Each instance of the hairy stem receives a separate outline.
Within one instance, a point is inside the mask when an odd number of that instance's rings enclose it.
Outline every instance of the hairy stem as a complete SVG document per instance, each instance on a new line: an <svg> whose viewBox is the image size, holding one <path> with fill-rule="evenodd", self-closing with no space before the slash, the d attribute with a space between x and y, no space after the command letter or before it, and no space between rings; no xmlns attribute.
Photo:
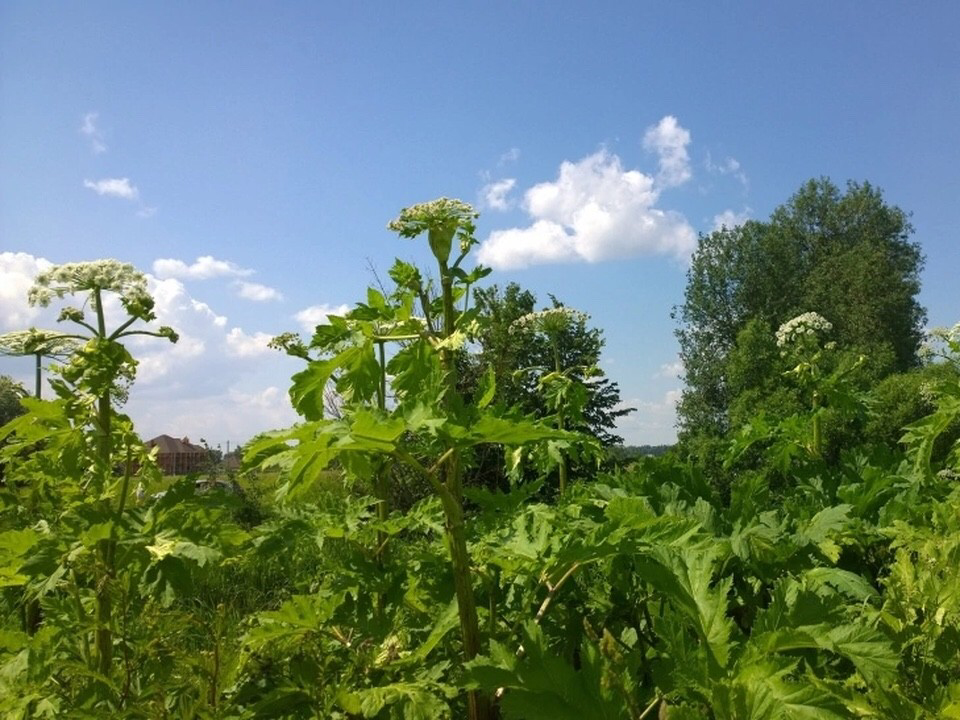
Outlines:
<svg viewBox="0 0 960 720"><path fill-rule="evenodd" d="M559 492L562 496L566 491L568 475L568 470L565 456L561 456L558 467L559 481ZM552 338L552 342L555 367L555 371L559 374L562 370L560 360L558 342L556 338ZM564 425L562 412L562 408L557 408L557 427L560 431L564 429Z"/></svg>
<svg viewBox="0 0 960 720"><path fill-rule="evenodd" d="M822 419L819 413L820 401L820 396L818 391L814 391L812 404L813 408L812 427L812 450L814 455L818 458L822 457Z"/></svg>
<svg viewBox="0 0 960 720"><path fill-rule="evenodd" d="M95 646L98 672L103 675L109 675L112 663L113 652L111 587L113 574L112 541L103 541L99 544L104 567L103 576L98 580L96 588L96 625ZM97 451L100 468L106 483L112 470L111 421L111 399L109 389L104 389L97 401ZM97 314L98 335L104 339L107 334L101 292L98 288L94 292L94 303Z"/></svg>
<svg viewBox="0 0 960 720"><path fill-rule="evenodd" d="M465 658L468 662L480 653L481 643L478 617L472 584L471 564L467 548L463 508L460 458L458 452L448 450L449 455L444 466L444 484L446 491L441 497L445 513L445 526L451 559ZM453 277L441 263L441 279L444 320L443 335L448 338L454 333L456 316L453 297ZM489 720L493 717L489 696L482 692L471 691L468 695L469 720ZM457 384L457 373L452 349L444 348L441 356L446 376L446 396L448 407L451 405Z"/></svg>
<svg viewBox="0 0 960 720"><path fill-rule="evenodd" d="M388 477L391 465L385 460L377 468L374 480L374 490L378 500L377 509L378 520L382 523L386 521L389 514ZM379 410L384 413L386 409L386 381L385 342L381 340L376 340L378 355L380 376L377 391L377 401ZM383 571L387 540L387 533L381 529L377 533L376 562L379 570ZM384 593L377 593L377 614L382 617L386 604L386 598Z"/></svg>

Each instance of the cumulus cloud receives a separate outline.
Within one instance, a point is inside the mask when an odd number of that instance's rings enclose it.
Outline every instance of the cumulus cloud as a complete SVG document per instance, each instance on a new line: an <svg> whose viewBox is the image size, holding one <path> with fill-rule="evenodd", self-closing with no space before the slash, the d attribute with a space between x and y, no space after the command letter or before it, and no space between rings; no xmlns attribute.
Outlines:
<svg viewBox="0 0 960 720"><path fill-rule="evenodd" d="M659 398L652 400L633 398L624 402L620 406L636 408L635 412L618 419L616 428L623 436L627 444L670 444L676 441L676 407L682 395L682 389L674 388L666 391Z"/></svg>
<svg viewBox="0 0 960 720"><path fill-rule="evenodd" d="M243 281L239 280L234 283L238 296L245 299L257 302L278 301L283 299L283 295L277 289L258 283Z"/></svg>
<svg viewBox="0 0 960 720"><path fill-rule="evenodd" d="M143 350L138 359L137 376L137 382L141 384L151 384L169 375L172 370L187 363L191 360L204 354L207 345L203 339L181 332L178 342L174 345L160 349L151 349L144 343Z"/></svg>
<svg viewBox="0 0 960 720"><path fill-rule="evenodd" d="M211 399L175 398L163 403L152 403L137 414L137 423L143 437L148 438L164 433L180 436L187 435L195 441L202 437L213 447L219 447L225 451L229 442L231 449L239 442L244 442L257 432L291 425L298 420L285 391L276 385L258 385L251 387L246 384L231 389Z"/></svg>
<svg viewBox="0 0 960 720"><path fill-rule="evenodd" d="M79 132L86 137L90 143L92 151L96 154L106 152L107 148L102 134L97 125L99 114L95 112L90 112L84 115Z"/></svg>
<svg viewBox="0 0 960 720"><path fill-rule="evenodd" d="M691 178L692 174L687 147L691 140L690 132L679 125L676 117L667 115L658 124L647 129L643 141L643 147L650 152L655 152L659 159L659 170L657 181L664 187L678 186Z"/></svg>
<svg viewBox="0 0 960 720"><path fill-rule="evenodd" d="M35 276L51 267L52 263L43 258L39 258L24 252L0 252L0 329L7 331L23 329L32 323L39 314L39 310L28 305L27 294Z"/></svg>
<svg viewBox="0 0 960 720"><path fill-rule="evenodd" d="M654 178L637 170L625 170L618 156L603 149L576 162L563 161L555 181L537 184L526 191L522 205L532 221L529 226L493 231L478 251L478 261L499 269L516 269L536 264L574 262L597 262L646 254L662 254L685 257L695 248L696 233L681 214L656 207L660 191Z"/></svg>
<svg viewBox="0 0 960 720"><path fill-rule="evenodd" d="M713 217L712 226L713 231L719 230L725 227L729 229L739 226L743 224L750 219L751 212L750 208L746 208L741 212L736 212L731 209L727 209Z"/></svg>
<svg viewBox="0 0 960 720"><path fill-rule="evenodd" d="M258 332L252 335L248 335L239 327L234 327L227 334L225 340L228 353L236 357L254 357L272 352L268 345L273 335L262 332Z"/></svg>
<svg viewBox="0 0 960 720"><path fill-rule="evenodd" d="M85 179L83 183L84 187L91 189L99 195L119 198L127 200L137 200L139 197L139 191L131 182L129 178L107 178L95 181Z"/></svg>
<svg viewBox="0 0 960 720"><path fill-rule="evenodd" d="M499 211L506 211L514 204L508 196L510 192L516 185L516 179L512 178L506 178L489 183L480 190L482 205L487 208Z"/></svg>
<svg viewBox="0 0 960 720"><path fill-rule="evenodd" d="M178 278L196 280L204 280L216 277L230 276L239 277L252 275L254 270L242 268L230 261L219 260L211 256L202 256L197 258L195 262L189 265L182 260L170 258L163 258L155 260L152 267L154 274L161 278Z"/></svg>
<svg viewBox="0 0 960 720"><path fill-rule="evenodd" d="M294 319L298 321L306 332L312 333L318 324L326 324L328 315L342 316L351 309L345 304L338 305L320 304L308 307L296 313Z"/></svg>
<svg viewBox="0 0 960 720"><path fill-rule="evenodd" d="M669 363L661 364L659 370L655 373L654 378L665 378L676 379L682 376L684 368L682 361L678 358L676 361Z"/></svg>

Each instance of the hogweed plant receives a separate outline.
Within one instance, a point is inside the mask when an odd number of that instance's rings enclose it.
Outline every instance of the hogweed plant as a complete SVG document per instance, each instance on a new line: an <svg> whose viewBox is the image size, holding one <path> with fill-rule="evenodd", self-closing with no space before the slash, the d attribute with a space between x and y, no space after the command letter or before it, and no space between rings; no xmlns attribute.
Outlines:
<svg viewBox="0 0 960 720"><path fill-rule="evenodd" d="M527 368L517 371L521 373L539 372L538 389L545 397L558 429L576 428L583 421L583 412L589 397L586 386L575 376L591 377L597 374L596 368L579 366L564 367L561 358L561 347L563 336L572 328L585 323L589 319L585 313L561 305L522 316L512 323L509 330L511 334L540 333L546 338L552 354L552 368ZM565 494L568 483L568 461L562 450L554 450L558 474L558 488L561 495Z"/></svg>
<svg viewBox="0 0 960 720"><path fill-rule="evenodd" d="M130 265L112 259L55 266L37 276L28 296L29 304L44 307L68 297L80 297L81 305L65 305L58 320L71 326L63 332L31 330L0 336L0 346L38 355L64 354L64 359L51 383L58 400L52 403L27 402L29 412L5 426L1 434L9 440L3 451L13 485L9 485L3 514L37 522L33 529L20 531L21 549L48 552L41 568L53 561L53 574L32 585L33 598L65 592L73 596L81 658L97 680L109 688L114 667L115 627L114 597L122 593L117 572L118 554L127 522L127 501L133 474L151 463L129 420L117 412L135 376L136 362L122 342L133 336L148 336L177 342L177 334L169 327L150 329L142 326L156 319L145 276ZM125 317L115 327L109 327L107 305L116 300ZM29 576L16 573L16 583L25 583ZM55 555L64 552L58 567ZM93 633L93 646L88 642L88 632Z"/></svg>
<svg viewBox="0 0 960 720"><path fill-rule="evenodd" d="M477 310L469 308L470 287L490 272L480 265L469 271L462 266L475 244L475 210L462 201L443 198L404 209L388 227L409 240L425 234L435 262L439 291L415 265L397 260L388 274L397 287L389 296L371 287L366 300L342 317L330 316L328 324L318 326L308 346L290 335L277 338L276 345L309 361L306 369L294 376L290 399L307 421L291 430L267 436L249 447L247 460L283 470L286 480L279 493L288 500L295 500L325 466L336 459L348 475L371 481L378 496L379 522L386 521L386 488L393 466L402 466L430 487L441 505L464 662L479 656L483 645L474 588L475 574L468 547L463 487L464 470L473 446L491 444L514 446L567 437L566 433L531 420L507 418L490 407L496 390L489 372L472 398L465 398L458 389L457 356L476 329ZM472 720L493 718L490 695L471 690L467 696L467 715ZM342 418L323 418L323 394L331 381L344 402ZM378 536L378 561L390 539ZM378 612L391 611L379 597ZM394 346L388 359L386 345Z"/></svg>
<svg viewBox="0 0 960 720"><path fill-rule="evenodd" d="M783 323L776 332L776 344L781 350L781 355L797 363L787 374L793 376L800 386L810 394L812 415L811 421L812 425L810 452L815 457L822 457L823 449L821 408L822 396L819 385L823 375L822 362L823 354L836 349L836 344L831 342L824 343L822 338L833 329L833 325L822 316L815 312L806 312Z"/></svg>

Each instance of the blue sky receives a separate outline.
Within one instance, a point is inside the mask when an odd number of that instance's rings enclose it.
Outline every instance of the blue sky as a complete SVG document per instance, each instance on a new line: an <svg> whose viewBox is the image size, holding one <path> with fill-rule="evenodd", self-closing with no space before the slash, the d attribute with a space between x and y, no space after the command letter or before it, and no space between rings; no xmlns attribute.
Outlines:
<svg viewBox="0 0 960 720"><path fill-rule="evenodd" d="M164 432L222 443L293 421L284 394L295 363L265 349L268 336L307 325L324 310L358 301L372 280L367 261L384 274L395 255L426 263L425 249L387 233L385 225L403 206L447 194L480 206L481 258L496 266L495 283L519 282L547 302L547 292L590 314L607 338L604 367L638 411L621 426L628 443L672 441L673 405L680 387L670 308L682 301L686 257L696 237L721 219L764 218L810 177L867 180L883 189L887 200L909 211L927 259L922 298L933 326L956 323L960 173L960 60L956 40L960 6L955 3L678 3L674 2L288 3L231 2L81 3L9 2L0 3L0 331L50 321L22 301L30 275L45 264L116 256L150 273L164 320L182 330L186 340L175 348L136 347L144 365L129 409L146 437ZM28 379L29 361L5 359L0 371Z"/></svg>

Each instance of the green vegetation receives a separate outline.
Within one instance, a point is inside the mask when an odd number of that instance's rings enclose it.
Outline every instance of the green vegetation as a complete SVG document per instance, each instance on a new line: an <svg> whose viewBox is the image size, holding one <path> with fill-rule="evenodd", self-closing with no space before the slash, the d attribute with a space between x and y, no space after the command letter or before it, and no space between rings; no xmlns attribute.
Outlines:
<svg viewBox="0 0 960 720"><path fill-rule="evenodd" d="M27 396L27 392L20 383L7 376L0 376L0 423L5 424L25 411L21 403L21 399Z"/></svg>
<svg viewBox="0 0 960 720"><path fill-rule="evenodd" d="M918 246L908 240L913 230L906 213L885 203L880 192L868 184L850 183L843 194L827 179L809 181L766 222L750 221L739 227L721 229L700 238L689 272L684 302L675 312L687 386L678 409L682 441L693 442L724 435L751 414L776 407L783 401L779 380L782 373L772 334L781 323L812 310L833 322L833 339L850 356L864 355L871 381L916 367L926 316L916 299L922 259Z"/></svg>
<svg viewBox="0 0 960 720"><path fill-rule="evenodd" d="M38 278L33 300L78 293L96 316L89 324L78 307L60 315L82 329L55 381L56 400L22 399L26 411L0 429L5 480L0 492L0 717L234 718L595 719L960 718L960 330L938 332L922 369L914 370L919 317L908 277L890 294L905 311L906 330L879 333L867 308L802 304L819 295L805 289L775 312L745 306L720 342L718 362L708 367L692 294L684 314L691 388L684 445L650 449L625 467L600 472L617 390L594 370L602 339L583 316L558 304L537 314L532 296L516 287L473 291L489 271L463 268L474 244L474 211L462 202L443 199L406 209L390 226L401 238L426 238L436 264L429 272L398 260L390 271L393 289L373 288L347 314L330 317L307 342L288 334L275 343L304 362L289 391L301 423L257 437L246 446L241 492L199 491L189 478L166 483L119 408L137 367L120 340L133 333L177 340L170 328L151 329L152 305L139 272L111 261L60 266ZM916 269L898 212L858 215L843 202L859 196L866 211L880 207L874 190L853 185L843 200L825 183L814 183L791 202L797 213L815 200L843 206L822 226L844 227L844 244L862 249L850 217L870 217L888 251ZM780 212L783 231L766 235L758 225L705 238L690 273L695 283L723 269L704 260L733 237L791 238L808 225ZM107 294L118 295L128 319L109 332L102 309ZM138 484L167 490L159 499L132 492ZM716 405L695 404L719 388L725 394ZM710 445L710 464L697 458Z"/></svg>

